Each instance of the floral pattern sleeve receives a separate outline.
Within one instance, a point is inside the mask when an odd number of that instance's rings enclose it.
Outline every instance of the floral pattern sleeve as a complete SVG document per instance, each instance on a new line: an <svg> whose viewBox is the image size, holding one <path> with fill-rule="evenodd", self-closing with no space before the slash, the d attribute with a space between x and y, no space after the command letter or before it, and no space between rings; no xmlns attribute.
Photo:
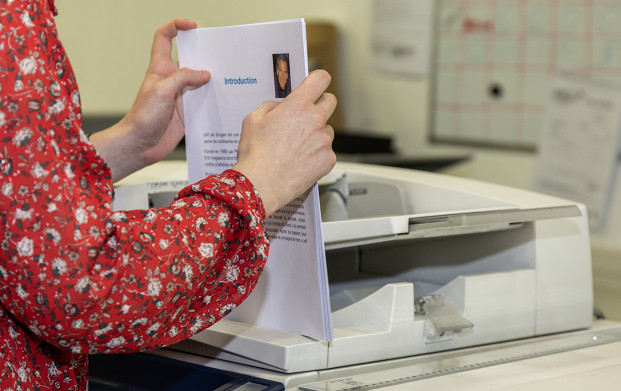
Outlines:
<svg viewBox="0 0 621 391"><path fill-rule="evenodd" d="M251 183L237 171L229 170L184 188L168 208L111 212L113 191L109 169L82 132L80 99L72 69L56 33L52 0L0 0L0 344L0 389L86 389L86 354L128 352L150 349L178 342L213 324L232 310L252 291L267 258L269 243L262 224L265 217L264 208Z"/></svg>

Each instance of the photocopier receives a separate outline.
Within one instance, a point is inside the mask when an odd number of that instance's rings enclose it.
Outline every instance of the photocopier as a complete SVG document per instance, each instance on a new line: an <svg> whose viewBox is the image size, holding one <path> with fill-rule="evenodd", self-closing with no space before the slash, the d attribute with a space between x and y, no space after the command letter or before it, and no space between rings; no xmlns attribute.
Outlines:
<svg viewBox="0 0 621 391"><path fill-rule="evenodd" d="M586 209L582 204L538 193L436 173L383 166L339 162L332 172L319 182L323 231L328 273L334 338L329 342L224 319L192 338L155 354L234 372L244 372L278 381L286 388L338 390L351 388L330 387L329 379L348 377L356 385L354 374L361 375L387 369L418 357L428 357L515 341L522 341L577 330L589 330L593 320L593 296L589 229ZM115 209L141 208L166 203L187 182L186 163L169 161L125 179L115 190ZM306 384L327 380L325 386L304 388Z"/></svg>

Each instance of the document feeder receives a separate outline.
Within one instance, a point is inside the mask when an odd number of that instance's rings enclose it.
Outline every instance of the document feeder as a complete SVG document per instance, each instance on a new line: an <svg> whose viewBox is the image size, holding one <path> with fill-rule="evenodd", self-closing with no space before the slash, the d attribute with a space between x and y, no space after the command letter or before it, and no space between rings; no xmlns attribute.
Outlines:
<svg viewBox="0 0 621 391"><path fill-rule="evenodd" d="M336 168L320 182L323 223L331 300L334 337L333 341L321 341L294 334L223 320L192 338L171 348L183 351L287 373L319 370L586 328L591 325L593 300L589 235L586 208L581 204L537 193L433 173L352 163L338 163Z"/></svg>

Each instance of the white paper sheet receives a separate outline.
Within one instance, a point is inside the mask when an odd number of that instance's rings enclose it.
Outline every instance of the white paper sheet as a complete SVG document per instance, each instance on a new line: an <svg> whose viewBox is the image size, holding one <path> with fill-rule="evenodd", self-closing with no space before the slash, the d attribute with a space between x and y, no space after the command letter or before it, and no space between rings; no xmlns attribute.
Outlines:
<svg viewBox="0 0 621 391"><path fill-rule="evenodd" d="M605 217L616 174L617 160L621 136L621 88L613 84L591 80L587 78L568 75L559 75L551 90L548 120L541 139L534 175L534 190L584 203L587 207L591 228L600 225Z"/></svg>
<svg viewBox="0 0 621 391"><path fill-rule="evenodd" d="M429 73L431 53L432 28L433 24L433 0L375 0L373 3L371 48L372 62L377 69L384 71L416 76L426 77Z"/></svg>
<svg viewBox="0 0 621 391"><path fill-rule="evenodd" d="M291 89L296 88L308 74L305 28L304 21L300 19L259 24L190 30L180 32L178 38L179 66L195 69L209 69L212 76L210 81L203 87L185 92L183 98L186 133L186 149L190 183L232 167L236 161L236 154L243 118L266 100L283 100L277 96L276 60L280 54L289 62ZM332 327L324 247L321 226L318 191L316 185L306 197L299 198L268 219L265 224L272 239L268 261L255 290L246 301L231 313L226 319L296 333L322 340L332 340Z"/></svg>

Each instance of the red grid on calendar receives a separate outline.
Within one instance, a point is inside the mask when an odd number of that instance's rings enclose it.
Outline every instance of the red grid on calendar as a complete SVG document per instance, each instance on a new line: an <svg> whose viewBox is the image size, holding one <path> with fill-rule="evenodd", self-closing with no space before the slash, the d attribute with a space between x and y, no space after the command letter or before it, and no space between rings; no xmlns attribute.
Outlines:
<svg viewBox="0 0 621 391"><path fill-rule="evenodd" d="M437 46L434 88L432 132L434 140L519 147L535 147L545 124L551 84L559 73L565 72L584 75L621 84L621 0L439 0L438 5Z"/></svg>

